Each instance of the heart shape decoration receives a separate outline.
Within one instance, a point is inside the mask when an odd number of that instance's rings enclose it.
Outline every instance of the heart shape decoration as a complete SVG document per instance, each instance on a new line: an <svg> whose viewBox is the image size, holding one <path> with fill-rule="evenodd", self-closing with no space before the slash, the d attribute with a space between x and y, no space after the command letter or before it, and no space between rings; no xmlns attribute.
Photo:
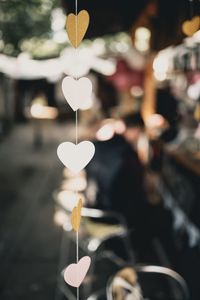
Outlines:
<svg viewBox="0 0 200 300"><path fill-rule="evenodd" d="M76 145L76 144L69 142L65 142L59 145L57 149L57 153L58 157L63 164L69 169L76 174L77 173L84 169L85 167L90 161L93 157L95 152L95 148L93 143L89 141L84 141L80 143Z"/></svg>
<svg viewBox="0 0 200 300"><path fill-rule="evenodd" d="M77 206L74 207L72 211L71 219L71 223L74 230L74 231L78 232L79 230L81 218L82 201L82 200L83 199L80 199Z"/></svg>
<svg viewBox="0 0 200 300"><path fill-rule="evenodd" d="M79 260L77 264L72 264L67 267L64 272L64 278L65 282L69 284L69 285L77 288L80 286L84 279L87 273L91 263L91 258L88 256L84 256Z"/></svg>
<svg viewBox="0 0 200 300"><path fill-rule="evenodd" d="M182 30L185 35L190 36L191 36L199 29L200 25L200 17L198 16L193 17L191 20L189 20L185 21L182 26Z"/></svg>
<svg viewBox="0 0 200 300"><path fill-rule="evenodd" d="M90 18L88 12L85 10L81 10L78 15L76 15L72 13L67 16L66 29L70 41L73 47L76 48L79 46L84 37L89 25L89 20Z"/></svg>
<svg viewBox="0 0 200 300"><path fill-rule="evenodd" d="M88 101L90 105L92 93L92 84L90 80L88 78L84 77L83 77L78 80L76 80L72 77L68 76L63 79L62 84L62 90L65 98L73 110L76 111L80 108L84 109L85 105L86 107Z"/></svg>

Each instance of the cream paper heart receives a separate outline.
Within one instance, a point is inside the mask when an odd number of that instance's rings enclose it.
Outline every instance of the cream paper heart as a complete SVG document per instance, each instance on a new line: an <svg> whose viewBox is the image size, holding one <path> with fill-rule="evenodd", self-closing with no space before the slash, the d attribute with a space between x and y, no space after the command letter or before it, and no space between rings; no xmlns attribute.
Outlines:
<svg viewBox="0 0 200 300"><path fill-rule="evenodd" d="M58 157L63 164L69 169L76 174L77 173L84 169L85 167L90 161L93 157L95 152L95 148L93 143L89 141L84 141L76 145L70 142L65 142L59 145L57 149L57 153Z"/></svg>
<svg viewBox="0 0 200 300"><path fill-rule="evenodd" d="M85 277L87 273L91 263L91 258L88 256L84 256L79 260L77 264L72 264L67 267L64 272L64 278L65 282L74 287L78 288L81 284Z"/></svg>
<svg viewBox="0 0 200 300"><path fill-rule="evenodd" d="M75 80L75 79L69 76L68 76L63 79L62 84L62 90L65 98L73 110L76 111L79 109L83 109L91 104L92 90L92 84L90 80L88 78L84 77L80 78L79 80Z"/></svg>
<svg viewBox="0 0 200 300"><path fill-rule="evenodd" d="M84 37L89 25L89 15L87 11L85 10L81 10L78 15L76 15L72 13L67 16L66 29L70 41L73 47L77 48L81 42Z"/></svg>

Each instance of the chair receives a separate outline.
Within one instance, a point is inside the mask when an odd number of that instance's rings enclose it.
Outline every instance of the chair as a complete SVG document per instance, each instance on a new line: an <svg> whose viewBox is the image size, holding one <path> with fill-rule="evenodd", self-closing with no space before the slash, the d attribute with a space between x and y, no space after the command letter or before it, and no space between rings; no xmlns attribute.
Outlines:
<svg viewBox="0 0 200 300"><path fill-rule="evenodd" d="M92 263L89 274L90 278L93 278L95 273L95 267L98 261L103 259L107 256L113 255L112 250L105 246L110 240L118 240L122 246L119 248L124 248L126 261L130 263L134 263L134 256L131 247L128 235L128 230L124 217L117 213L104 211L97 209L82 207L82 220L79 232L79 249L80 257L84 255L89 255L92 259ZM69 293L70 288L64 283L62 270L72 261L69 262L69 257L72 258L75 252L76 236L72 231L68 221L63 227L63 234L60 257L59 273L60 273L58 285L63 294L67 295L67 299L73 299L73 292ZM58 190L54 192L53 197L57 207L65 211L66 215L70 216L73 205L68 205L69 201L62 201L63 197L59 197L59 193L65 192ZM84 295L89 295L95 290L93 282L87 283L87 288L83 289ZM95 288L99 290L99 286ZM87 282L89 282L88 277Z"/></svg>
<svg viewBox="0 0 200 300"><path fill-rule="evenodd" d="M107 300L118 300L116 294L116 290L123 295L125 295L119 299L129 299L135 300L139 299L158 300L189 300L189 293L187 285L184 279L176 272L168 268L160 266L146 265L138 265L133 268L129 267L124 268L108 281L107 290ZM133 297L133 291L136 286L131 281L137 273L137 281L140 286L136 288L141 289L143 295L139 298L139 291L137 296ZM129 293L129 298L127 296Z"/></svg>

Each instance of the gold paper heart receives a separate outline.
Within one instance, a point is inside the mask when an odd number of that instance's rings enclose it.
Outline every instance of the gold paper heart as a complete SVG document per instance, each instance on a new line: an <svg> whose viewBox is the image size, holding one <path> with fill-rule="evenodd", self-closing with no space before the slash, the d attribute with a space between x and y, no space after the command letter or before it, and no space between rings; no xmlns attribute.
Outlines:
<svg viewBox="0 0 200 300"><path fill-rule="evenodd" d="M71 218L71 223L73 228L77 233L78 231L80 226L81 216L82 203L82 199L80 199L76 207L73 208Z"/></svg>
<svg viewBox="0 0 200 300"><path fill-rule="evenodd" d="M78 15L76 15L72 13L67 16L66 29L69 39L71 43L74 48L77 48L83 39L88 28L89 24L89 15L87 11L85 10L81 10Z"/></svg>
<svg viewBox="0 0 200 300"><path fill-rule="evenodd" d="M200 104L199 102L196 106L194 114L194 117L197 122L200 122Z"/></svg>
<svg viewBox="0 0 200 300"><path fill-rule="evenodd" d="M200 25L200 17L198 16L194 16L196 17L193 17L190 21L188 20L183 23L182 28L183 33L188 36L191 36L199 29Z"/></svg>

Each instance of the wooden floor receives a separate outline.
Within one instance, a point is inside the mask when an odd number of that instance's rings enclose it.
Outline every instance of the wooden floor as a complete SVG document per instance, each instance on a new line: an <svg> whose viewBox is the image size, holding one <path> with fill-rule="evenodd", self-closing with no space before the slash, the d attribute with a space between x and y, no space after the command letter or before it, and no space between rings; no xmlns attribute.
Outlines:
<svg viewBox="0 0 200 300"><path fill-rule="evenodd" d="M61 234L61 229L54 222L54 206L52 198L52 191L59 185L62 174L62 166L57 158L56 149L61 140L65 140L67 135L66 127L57 125L52 127L47 127L43 133L44 139L44 145L39 149L33 148L33 131L31 125L19 125L0 143L0 300L36 300L55 299L55 292Z"/></svg>

